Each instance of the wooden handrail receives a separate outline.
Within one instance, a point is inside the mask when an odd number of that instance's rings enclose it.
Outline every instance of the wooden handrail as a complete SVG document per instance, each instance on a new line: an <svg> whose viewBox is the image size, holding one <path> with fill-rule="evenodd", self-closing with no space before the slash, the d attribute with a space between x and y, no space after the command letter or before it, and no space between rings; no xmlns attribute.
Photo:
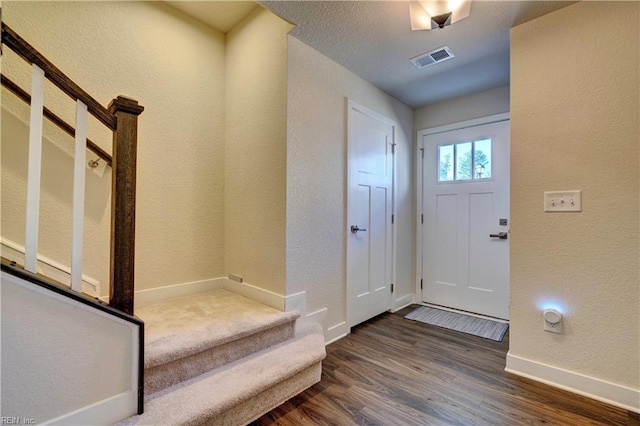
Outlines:
<svg viewBox="0 0 640 426"><path fill-rule="evenodd" d="M13 93L27 104L31 104L31 96L11 80L4 75L0 73L0 77L1 85L3 86ZM73 127L47 108L44 107L43 112L44 116L61 129L71 136L75 138L75 130ZM87 148L93 152L106 162L110 167L112 164L112 159L110 155L87 137Z"/></svg>
<svg viewBox="0 0 640 426"><path fill-rule="evenodd" d="M111 130L115 132L117 125L117 121L114 115L112 114L96 100L81 88L21 37L3 22L2 25L2 43L6 45L26 61L39 67L44 71L47 78L61 90L74 100L79 100L86 104L89 112Z"/></svg>

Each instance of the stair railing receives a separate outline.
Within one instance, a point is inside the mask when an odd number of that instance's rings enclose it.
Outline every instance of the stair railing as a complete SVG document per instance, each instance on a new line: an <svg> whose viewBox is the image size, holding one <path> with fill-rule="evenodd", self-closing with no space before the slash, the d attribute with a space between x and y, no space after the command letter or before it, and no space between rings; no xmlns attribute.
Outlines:
<svg viewBox="0 0 640 426"><path fill-rule="evenodd" d="M24 270L37 274L37 262L43 117L47 119L75 138L74 153L74 172L72 222L71 289L80 292L82 280L83 238L86 148L92 151L112 167L112 192L110 258L110 286L109 305L121 311L133 316L134 302L135 219L137 131L137 119L144 109L137 101L121 96L114 98L106 109L3 22L2 27L2 44L12 50L33 67L31 95L1 74L2 85L30 105L29 150L27 181L27 196ZM76 102L76 117L75 128L44 107L44 81L45 77ZM87 138L87 121L89 113L113 132L113 152L111 156Z"/></svg>

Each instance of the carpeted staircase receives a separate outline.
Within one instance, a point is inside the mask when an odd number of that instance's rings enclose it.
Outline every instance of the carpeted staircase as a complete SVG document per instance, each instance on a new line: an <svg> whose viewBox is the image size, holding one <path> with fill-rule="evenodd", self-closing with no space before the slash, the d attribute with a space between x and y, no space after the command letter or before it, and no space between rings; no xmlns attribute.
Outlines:
<svg viewBox="0 0 640 426"><path fill-rule="evenodd" d="M145 323L145 413L123 420L117 425L245 425L289 399L320 380L322 360L325 356L323 331L319 325L300 320L298 312L282 312L226 290L216 290L210 292L181 297L137 308L136 313Z"/></svg>

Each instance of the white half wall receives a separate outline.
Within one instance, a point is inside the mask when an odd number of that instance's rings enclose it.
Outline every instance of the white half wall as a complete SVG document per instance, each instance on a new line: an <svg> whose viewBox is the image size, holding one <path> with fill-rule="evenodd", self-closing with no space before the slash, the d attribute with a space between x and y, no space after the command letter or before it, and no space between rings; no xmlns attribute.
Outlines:
<svg viewBox="0 0 640 426"><path fill-rule="evenodd" d="M1 316L1 372L2 399L0 410L3 417L15 417L30 419L38 423L50 421L61 424L89 424L111 424L137 412L138 346L138 326L32 284L3 271L0 284Z"/></svg>

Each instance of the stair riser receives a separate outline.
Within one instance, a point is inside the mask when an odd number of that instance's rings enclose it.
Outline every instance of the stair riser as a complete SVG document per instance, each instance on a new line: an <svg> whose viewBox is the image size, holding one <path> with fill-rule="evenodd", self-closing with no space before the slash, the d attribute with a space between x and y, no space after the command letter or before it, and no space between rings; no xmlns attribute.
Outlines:
<svg viewBox="0 0 640 426"><path fill-rule="evenodd" d="M211 418L198 422L188 423L191 425L222 426L244 426L268 412L317 383L321 380L322 367L322 363L318 362L290 378L279 383L257 395L221 413L217 413Z"/></svg>
<svg viewBox="0 0 640 426"><path fill-rule="evenodd" d="M204 351L199 353L164 364L145 369L145 395L151 395L176 384L193 378L211 370L283 342L293 337L295 330L295 322L288 322L249 336Z"/></svg>

